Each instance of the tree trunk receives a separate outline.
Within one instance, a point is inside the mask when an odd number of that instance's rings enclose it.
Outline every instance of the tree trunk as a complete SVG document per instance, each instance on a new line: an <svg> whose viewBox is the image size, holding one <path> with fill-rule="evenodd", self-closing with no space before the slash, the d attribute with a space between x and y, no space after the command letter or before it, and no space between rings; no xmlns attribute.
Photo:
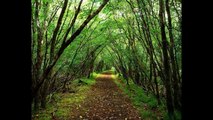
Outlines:
<svg viewBox="0 0 213 120"><path fill-rule="evenodd" d="M161 104L160 99L159 91L158 84L157 80L156 69L154 69L154 80L155 86L156 90L155 88L156 92L156 96L158 103L159 106Z"/></svg>
<svg viewBox="0 0 213 120"><path fill-rule="evenodd" d="M163 60L164 66L165 81L164 84L165 82L166 92L166 100L168 112L169 118L172 120L174 119L174 110L172 94L171 83L171 76L169 60L168 51L167 53L168 47L168 43L166 39L165 26L164 21L165 23L164 18L164 4L163 0L159 0L159 5L160 9L159 12L160 24L161 32L162 44L163 48L162 46L163 53L164 61Z"/></svg>
<svg viewBox="0 0 213 120"><path fill-rule="evenodd" d="M173 80L174 96L174 107L179 110L181 110L181 106L179 101L180 101L178 94L180 91L180 89L178 85L178 80L179 82L177 75L179 70L176 67L176 60L174 54L174 39L172 31L172 27L171 16L170 11L169 0L166 0L166 8L168 21L168 25L169 33L170 43L171 43L169 52L170 52L172 70L173 71L172 74Z"/></svg>
<svg viewBox="0 0 213 120"><path fill-rule="evenodd" d="M67 7L68 1L69 0L65 0L63 4L63 5L59 18L57 22L57 24L54 30L53 35L50 41L51 41L50 56L50 62L51 64L54 58L55 48L56 43L55 45L57 34L58 36L58 32L60 28L63 17Z"/></svg>
<svg viewBox="0 0 213 120"><path fill-rule="evenodd" d="M37 94L34 98L34 111L37 111L39 108L39 98Z"/></svg>
<svg viewBox="0 0 213 120"><path fill-rule="evenodd" d="M48 82L46 79L41 90L41 108L45 109L46 107L46 98L49 86L48 88Z"/></svg>
<svg viewBox="0 0 213 120"><path fill-rule="evenodd" d="M129 85L129 83L126 69L124 66L121 66L121 70L124 78L126 80L126 84Z"/></svg>
<svg viewBox="0 0 213 120"><path fill-rule="evenodd" d="M91 20L92 19L101 11L108 2L110 0L104 0L104 1L96 11L89 15L88 16L86 19L81 25L72 35L68 40L63 42L57 53L53 58L54 58L51 63L47 67L41 76L41 77L38 78L39 82L35 87L35 88L32 89L32 100L35 97L38 92L38 91L42 85L44 81L48 75L49 73L52 69L64 51L68 46L69 45L70 45L81 32L85 27Z"/></svg>

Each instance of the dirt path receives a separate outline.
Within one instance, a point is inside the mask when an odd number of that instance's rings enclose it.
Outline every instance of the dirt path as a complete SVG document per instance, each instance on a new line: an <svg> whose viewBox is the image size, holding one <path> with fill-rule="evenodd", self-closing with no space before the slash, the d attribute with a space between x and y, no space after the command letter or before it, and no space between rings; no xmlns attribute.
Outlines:
<svg viewBox="0 0 213 120"><path fill-rule="evenodd" d="M122 92L116 85L112 80L112 79L111 75L106 75L102 74L101 76L96 79L97 80L96 84L93 85L91 91L88 91L89 94L85 101L80 105L76 105L73 109L72 113L70 115L70 119L73 120L141 120L141 119L138 112L132 105L128 97L122 93Z"/></svg>

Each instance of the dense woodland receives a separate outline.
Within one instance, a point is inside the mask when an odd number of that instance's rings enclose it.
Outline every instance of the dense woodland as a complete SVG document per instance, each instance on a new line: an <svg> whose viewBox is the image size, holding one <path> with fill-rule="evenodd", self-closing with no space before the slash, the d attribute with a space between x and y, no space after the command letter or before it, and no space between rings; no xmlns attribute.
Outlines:
<svg viewBox="0 0 213 120"><path fill-rule="evenodd" d="M114 68L119 75L125 80L127 85L132 81L148 94L154 94L159 104L165 103L167 108L168 114L172 120L175 111L181 111L182 105L182 89L181 36L181 7L182 1L178 0L31 0L31 5L32 11L31 22L32 40L31 38L32 78L32 96L31 100L33 109L37 110L40 108L45 109L48 95L69 90L68 86L73 80L84 77L89 77L94 72L101 72L109 69Z"/></svg>

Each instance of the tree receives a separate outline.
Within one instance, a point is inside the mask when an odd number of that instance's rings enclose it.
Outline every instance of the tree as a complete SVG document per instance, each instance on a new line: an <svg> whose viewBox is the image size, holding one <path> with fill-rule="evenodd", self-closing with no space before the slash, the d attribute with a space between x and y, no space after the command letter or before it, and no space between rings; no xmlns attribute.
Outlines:
<svg viewBox="0 0 213 120"><path fill-rule="evenodd" d="M33 6L35 6L35 9L31 10L33 11L32 17L33 29L35 31L33 35L34 36L32 40L33 45L32 46L33 51L32 64L33 68L32 75L32 79L33 83L32 88L32 99L36 100L34 102L35 108L38 108L38 93L43 84L45 86L45 82L49 81L51 77L51 73L53 68L64 51L76 38L82 31L86 26L104 7L108 2L110 0L103 0L102 4L95 10L91 7L89 12L86 18L83 22L77 29L72 31L70 34L71 28L73 29L80 11L83 1L84 0L80 0L78 4L75 3L74 5L75 12L72 19L70 25L69 23L67 27L61 25L66 24L66 20L64 17L65 12L70 10L67 7L69 2L66 0L64 2L58 3L58 1L50 3L51 2L46 1L42 1L34 0L36 1L32 1ZM56 3L56 7L57 6L55 11L51 11L53 12L49 18L48 14L47 14L49 6L53 7ZM55 24L56 21L56 26L51 29L53 30L47 30L49 26L50 26ZM61 10L59 16L57 16L58 10L58 6L60 10ZM61 33L59 36L60 30L62 30L65 34L61 35ZM41 12L41 10L44 10L44 15L42 12L39 17L39 12ZM45 55L41 52L45 49ZM48 31L52 31L54 32L50 32L48 36ZM36 56L35 57L34 53L37 52ZM43 97L45 101L45 94ZM46 39L45 43L44 44L44 39ZM75 6L77 5L77 9L75 9L76 7ZM63 31L64 27L66 30ZM34 43L37 41L37 44ZM45 19L50 18L47 20ZM45 105L42 106L45 107ZM45 88L44 91L46 90Z"/></svg>

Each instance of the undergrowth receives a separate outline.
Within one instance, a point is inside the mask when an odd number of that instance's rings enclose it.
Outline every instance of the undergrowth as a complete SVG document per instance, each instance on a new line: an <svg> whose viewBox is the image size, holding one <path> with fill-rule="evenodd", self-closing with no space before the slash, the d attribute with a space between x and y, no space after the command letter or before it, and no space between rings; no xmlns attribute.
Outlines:
<svg viewBox="0 0 213 120"><path fill-rule="evenodd" d="M114 77L113 75L114 81L117 85L124 93L128 95L133 104L139 111L142 119L147 120L152 120L161 119L164 111L164 109L161 109L161 111L158 109L159 107L157 100L154 95L149 94L148 97L146 94L143 89L139 86L135 84L131 81L129 81L129 86L126 85L124 79L122 79L118 78L118 75L115 75Z"/></svg>
<svg viewBox="0 0 213 120"><path fill-rule="evenodd" d="M51 120L54 118L52 118L53 116L57 118L57 119L64 120L69 117L69 114L71 110L72 110L70 106L74 104L79 104L83 101L84 101L87 96L87 91L90 89L91 85L95 84L95 79L80 78L82 79L78 79L74 80L70 86L70 88L74 89L75 93L68 93L70 92L62 93L56 93L52 95L51 96L51 100L48 100L46 107L46 109L41 109L37 111L36 112L32 110L32 120ZM50 98L50 94L47 98L48 99ZM96 77L94 76L93 76L94 78Z"/></svg>
<svg viewBox="0 0 213 120"><path fill-rule="evenodd" d="M114 81L117 85L124 93L128 95L133 104L139 111L142 119L145 120L169 120L169 118L167 114L166 105L164 100L161 100L161 104L159 105L156 98L153 94L149 93L148 96L146 92L142 89L143 88L139 86L135 84L134 84L132 80L129 80L129 85L128 87L125 83L127 82L122 78L118 77L118 73L117 75L113 75L112 77ZM177 120L181 120L181 114L179 111L175 111L175 119Z"/></svg>

